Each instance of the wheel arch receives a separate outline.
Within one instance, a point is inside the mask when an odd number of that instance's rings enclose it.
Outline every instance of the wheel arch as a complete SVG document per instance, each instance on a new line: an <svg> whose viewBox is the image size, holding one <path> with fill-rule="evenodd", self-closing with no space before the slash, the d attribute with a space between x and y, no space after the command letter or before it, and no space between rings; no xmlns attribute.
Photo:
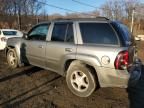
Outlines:
<svg viewBox="0 0 144 108"><path fill-rule="evenodd" d="M99 69L95 66L93 66L95 65L91 63L84 60L76 59L68 59L65 63L65 65L64 70L65 68L64 73L65 73L64 76L66 76L68 68L69 68L70 64L74 61L79 61L81 63L86 65L86 67L90 68L93 72L93 73L95 76L97 81L96 81L98 86L97 87L96 89L100 87L100 81L98 75L99 74L97 70Z"/></svg>
<svg viewBox="0 0 144 108"><path fill-rule="evenodd" d="M16 46L12 45L7 45L6 49L5 50L5 54L7 57L7 53L9 49L14 49L16 53L18 60L18 64L20 67L22 63L21 60L20 48Z"/></svg>
<svg viewBox="0 0 144 108"><path fill-rule="evenodd" d="M61 60L62 60L62 67L64 68L62 68L65 73L68 68L66 67L70 65L72 61L77 60L78 60L86 64L95 68L98 66L99 68L101 65L100 60L96 57L88 55L81 54L73 55L75 54L72 54L64 56Z"/></svg>

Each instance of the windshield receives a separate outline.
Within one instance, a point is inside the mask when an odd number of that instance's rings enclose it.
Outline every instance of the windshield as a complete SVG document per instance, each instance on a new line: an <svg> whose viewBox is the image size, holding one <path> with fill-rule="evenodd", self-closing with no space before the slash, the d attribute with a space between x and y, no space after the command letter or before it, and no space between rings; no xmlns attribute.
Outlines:
<svg viewBox="0 0 144 108"><path fill-rule="evenodd" d="M5 35L10 35L8 36L13 35L17 35L17 32L15 31L3 31L4 36Z"/></svg>

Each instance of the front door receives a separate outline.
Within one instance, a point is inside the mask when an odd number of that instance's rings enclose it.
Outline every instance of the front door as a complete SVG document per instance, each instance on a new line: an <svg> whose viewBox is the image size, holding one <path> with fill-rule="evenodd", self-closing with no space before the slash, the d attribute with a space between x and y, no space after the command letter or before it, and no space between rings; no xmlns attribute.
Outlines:
<svg viewBox="0 0 144 108"><path fill-rule="evenodd" d="M41 24L37 26L32 29L28 34L28 38L24 40L23 44L22 45L23 50L21 51L23 52L25 56L25 60L26 60L31 64L42 67L45 67L45 57L46 43L46 39L48 32L49 24Z"/></svg>

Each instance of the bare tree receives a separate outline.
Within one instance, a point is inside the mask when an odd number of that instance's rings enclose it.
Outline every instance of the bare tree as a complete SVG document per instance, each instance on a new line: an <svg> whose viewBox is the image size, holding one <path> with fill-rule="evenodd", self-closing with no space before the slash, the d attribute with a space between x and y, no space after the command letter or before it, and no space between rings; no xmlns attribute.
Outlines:
<svg viewBox="0 0 144 108"><path fill-rule="evenodd" d="M124 15L123 10L123 2L120 0L108 0L110 1L106 1L106 2L102 7L103 15L109 18L118 20L119 18L119 20L123 18Z"/></svg>
<svg viewBox="0 0 144 108"><path fill-rule="evenodd" d="M111 2L113 1L105 1L107 2L103 5L102 6L102 12L103 16L105 16L109 18L113 19L113 16Z"/></svg>
<svg viewBox="0 0 144 108"><path fill-rule="evenodd" d="M130 19L131 21L132 14L132 10L136 8L139 4L140 3L139 0L123 0L123 5L125 9L126 15L129 21Z"/></svg>
<svg viewBox="0 0 144 108"><path fill-rule="evenodd" d="M22 22L25 27L25 24L30 23L26 21L26 19L30 19L26 17L32 16L33 17L37 16L39 10L41 9L42 5L43 4L38 3L38 0L0 0L0 12L1 16L0 21L7 22L10 24L8 25L13 25L10 23L16 22L16 20L19 26L20 29L21 27ZM25 18L23 18L24 16Z"/></svg>

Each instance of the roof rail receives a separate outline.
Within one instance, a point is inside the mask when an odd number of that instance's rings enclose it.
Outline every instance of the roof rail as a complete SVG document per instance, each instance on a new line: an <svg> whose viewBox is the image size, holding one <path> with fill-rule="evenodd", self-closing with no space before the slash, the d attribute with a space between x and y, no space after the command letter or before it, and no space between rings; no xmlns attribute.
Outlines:
<svg viewBox="0 0 144 108"><path fill-rule="evenodd" d="M97 16L99 17L91 18L59 18L53 19L50 21L55 21L68 20L99 20L103 21L107 21L111 20L105 17Z"/></svg>
<svg viewBox="0 0 144 108"><path fill-rule="evenodd" d="M57 18L53 20L72 20L85 19L90 19L103 20L111 20L105 17L99 17L99 16L95 18Z"/></svg>
<svg viewBox="0 0 144 108"><path fill-rule="evenodd" d="M73 18L57 18L55 19L50 20L53 21L60 21L63 20L61 21L66 20L73 20Z"/></svg>
<svg viewBox="0 0 144 108"><path fill-rule="evenodd" d="M111 20L105 17L98 16L97 18L96 16L96 19L105 20Z"/></svg>

